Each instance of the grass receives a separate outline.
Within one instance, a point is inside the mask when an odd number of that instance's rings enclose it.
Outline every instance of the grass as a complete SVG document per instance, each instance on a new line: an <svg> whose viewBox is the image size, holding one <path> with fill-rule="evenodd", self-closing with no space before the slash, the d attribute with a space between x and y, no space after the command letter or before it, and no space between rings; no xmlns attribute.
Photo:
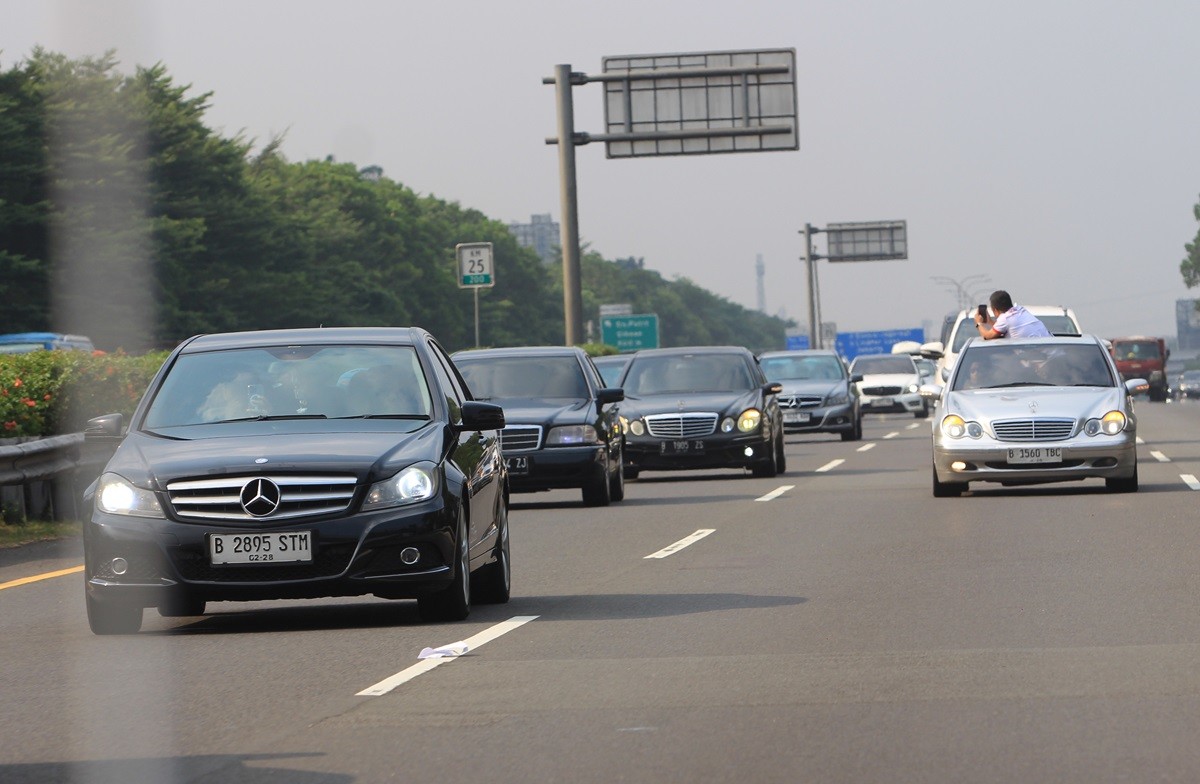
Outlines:
<svg viewBox="0 0 1200 784"><path fill-rule="evenodd" d="M66 538L80 534L81 528L80 523L76 521L62 522L45 522L31 521L26 523L16 524L0 522L0 548L9 548L34 542Z"/></svg>

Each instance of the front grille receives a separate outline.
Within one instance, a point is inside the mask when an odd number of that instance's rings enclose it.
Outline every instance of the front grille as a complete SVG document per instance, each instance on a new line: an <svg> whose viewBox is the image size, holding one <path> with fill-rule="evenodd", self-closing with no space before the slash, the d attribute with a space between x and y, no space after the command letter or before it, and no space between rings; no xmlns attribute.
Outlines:
<svg viewBox="0 0 1200 784"><path fill-rule="evenodd" d="M875 386L873 387L863 387L861 390L862 394L873 396L898 395L902 393L902 387L898 386Z"/></svg>
<svg viewBox="0 0 1200 784"><path fill-rule="evenodd" d="M175 481L168 484L167 489L172 506L181 520L269 521L340 513L348 509L354 496L356 481L355 476L339 475L294 475L270 475L266 476L239 476ZM280 495L278 507L269 515L257 516L249 514L242 506L241 494L245 485L265 478L279 487Z"/></svg>
<svg viewBox="0 0 1200 784"><path fill-rule="evenodd" d="M180 574L188 581L227 583L280 582L297 581L336 576L346 569L357 545L353 543L324 546L318 544L312 563L265 564L224 566L212 566L206 553L199 549L194 550L172 549L171 557Z"/></svg>
<svg viewBox="0 0 1200 784"><path fill-rule="evenodd" d="M798 409L819 407L824 399L819 395L782 395L777 398L781 409Z"/></svg>
<svg viewBox="0 0 1200 784"><path fill-rule="evenodd" d="M537 450L541 446L542 430L541 426L520 425L505 427L501 432L501 442L502 452Z"/></svg>
<svg viewBox="0 0 1200 784"><path fill-rule="evenodd" d="M687 413L683 414L667 414L649 415L645 417L646 425L650 435L660 438L695 438L707 436L715 432L718 418L717 413Z"/></svg>
<svg viewBox="0 0 1200 784"><path fill-rule="evenodd" d="M1065 418L1028 418L998 421L993 422L993 429L998 440L1007 441L1044 441L1065 440L1073 435L1077 420Z"/></svg>

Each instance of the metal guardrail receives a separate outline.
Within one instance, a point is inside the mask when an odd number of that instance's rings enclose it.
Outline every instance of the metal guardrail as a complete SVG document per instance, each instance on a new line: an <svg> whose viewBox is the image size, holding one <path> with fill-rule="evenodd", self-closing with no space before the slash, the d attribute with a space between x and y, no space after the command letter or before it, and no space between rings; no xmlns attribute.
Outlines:
<svg viewBox="0 0 1200 784"><path fill-rule="evenodd" d="M6 510L14 510L20 518L28 518L64 520L79 519L80 502L84 488L99 475L115 447L115 443L86 442L81 432L0 445L0 504Z"/></svg>
<svg viewBox="0 0 1200 784"><path fill-rule="evenodd" d="M12 445L0 446L0 485L19 485L34 481L42 481L52 479L66 473L73 473L77 468L84 439L82 433L74 433L29 441Z"/></svg>

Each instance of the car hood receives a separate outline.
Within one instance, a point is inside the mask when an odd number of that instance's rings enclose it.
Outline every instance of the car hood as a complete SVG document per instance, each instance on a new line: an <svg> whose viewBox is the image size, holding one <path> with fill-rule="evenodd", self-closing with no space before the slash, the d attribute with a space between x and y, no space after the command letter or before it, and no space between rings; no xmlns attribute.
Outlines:
<svg viewBox="0 0 1200 784"><path fill-rule="evenodd" d="M945 412L958 414L965 420L983 422L1006 419L1039 418L1065 418L1083 420L1101 416L1111 410L1123 410L1124 388L1052 387L1020 387L993 389L967 390L950 392L946 400Z"/></svg>
<svg viewBox="0 0 1200 784"><path fill-rule="evenodd" d="M585 399L581 400L568 400L561 398L495 398L488 401L501 406L504 410L506 425L523 424L542 424L546 425L565 424L582 424L591 422L596 409L593 401Z"/></svg>
<svg viewBox="0 0 1200 784"><path fill-rule="evenodd" d="M758 389L732 392L673 393L638 396L626 396L626 409L622 412L629 416L630 409L636 411L638 415L665 413L715 412L721 413L738 414L747 408L762 406L761 394Z"/></svg>
<svg viewBox="0 0 1200 784"><path fill-rule="evenodd" d="M788 380L780 382L783 386L782 395L818 395L825 396L840 389L845 384L845 380Z"/></svg>
<svg viewBox="0 0 1200 784"><path fill-rule="evenodd" d="M176 479L235 474L260 474L268 472L289 472L354 474L359 481L373 481L390 475L403 466L423 460L437 462L444 442L444 429L430 423L413 432L354 430L331 432L276 433L268 437L246 432L226 436L184 440L167 438L136 431L125 438L104 470L117 473L139 486L164 489L166 483Z"/></svg>

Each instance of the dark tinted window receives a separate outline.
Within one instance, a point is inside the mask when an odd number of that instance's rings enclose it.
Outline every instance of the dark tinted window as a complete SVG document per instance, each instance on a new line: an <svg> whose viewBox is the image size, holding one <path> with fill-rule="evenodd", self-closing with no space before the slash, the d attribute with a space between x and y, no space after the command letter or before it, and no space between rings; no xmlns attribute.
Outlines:
<svg viewBox="0 0 1200 784"><path fill-rule="evenodd" d="M688 392L727 392L751 389L756 386L745 357L735 354L684 354L680 355L639 355L633 360L624 379L623 387L628 395L645 395Z"/></svg>
<svg viewBox="0 0 1200 784"><path fill-rule="evenodd" d="M459 357L457 364L471 390L477 397L487 399L522 398L563 398L576 399L589 397L589 393L582 367L575 356L512 357L508 356Z"/></svg>

